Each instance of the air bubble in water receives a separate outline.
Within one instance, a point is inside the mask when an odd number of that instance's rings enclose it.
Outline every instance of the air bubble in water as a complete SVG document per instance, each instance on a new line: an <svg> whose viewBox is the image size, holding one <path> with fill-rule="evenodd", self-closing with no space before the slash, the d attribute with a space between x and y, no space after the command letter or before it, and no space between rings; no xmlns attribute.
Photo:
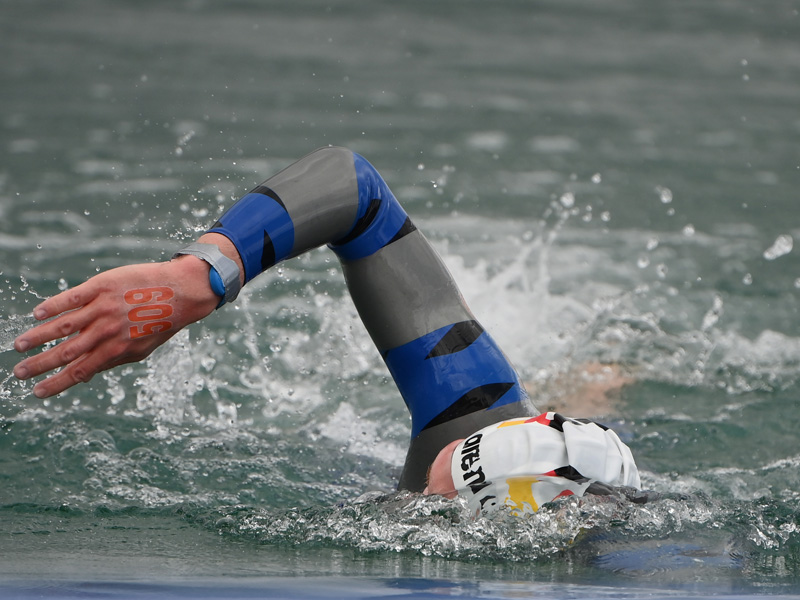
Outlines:
<svg viewBox="0 0 800 600"><path fill-rule="evenodd" d="M692 237L695 233L695 229L693 225L691 224L687 224L682 230L682 234L687 237Z"/></svg>
<svg viewBox="0 0 800 600"><path fill-rule="evenodd" d="M597 184L601 183L602 179L602 177L600 173L594 173L596 174L592 175L591 180L593 183Z"/></svg>
<svg viewBox="0 0 800 600"><path fill-rule="evenodd" d="M721 296L715 295L712 306L706 313L703 318L703 321L701 325L701 331L709 331L719 320L723 312L723 302Z"/></svg>
<svg viewBox="0 0 800 600"><path fill-rule="evenodd" d="M763 256L766 260L774 260L791 252L793 248L793 238L789 235L780 235L770 247L764 251Z"/></svg>
<svg viewBox="0 0 800 600"><path fill-rule="evenodd" d="M282 349L281 345L277 343L273 343L269 345L270 350L274 353L279 353Z"/></svg>
<svg viewBox="0 0 800 600"><path fill-rule="evenodd" d="M656 191L659 195L660 200L664 204L668 204L672 202L673 198L672 191L668 188L660 186L656 186Z"/></svg>
<svg viewBox="0 0 800 600"><path fill-rule="evenodd" d="M753 282L753 278L751 274L750 273L746 273L742 279L742 283L747 286L751 285Z"/></svg>
<svg viewBox="0 0 800 600"><path fill-rule="evenodd" d="M57 284L58 288L60 291L64 291L69 287L67 282L64 278L60 278Z"/></svg>
<svg viewBox="0 0 800 600"><path fill-rule="evenodd" d="M567 193L562 194L559 200L562 205L566 208L570 208L574 206L575 202L574 194L569 192L565 192Z"/></svg>

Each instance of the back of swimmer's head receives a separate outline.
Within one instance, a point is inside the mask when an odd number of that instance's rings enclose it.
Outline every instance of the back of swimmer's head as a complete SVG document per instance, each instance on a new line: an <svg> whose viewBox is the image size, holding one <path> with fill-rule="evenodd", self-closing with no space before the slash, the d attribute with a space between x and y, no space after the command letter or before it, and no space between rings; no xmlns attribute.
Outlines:
<svg viewBox="0 0 800 600"><path fill-rule="evenodd" d="M487 513L505 507L513 514L535 513L541 505L559 497L573 495L581 496L600 484L640 488L638 470L630 450L613 431L592 421L567 418L550 411L539 416L505 420L486 427L463 439L451 442L437 455L430 468L425 494L438 494L452 498L458 495L464 497L474 514Z"/></svg>

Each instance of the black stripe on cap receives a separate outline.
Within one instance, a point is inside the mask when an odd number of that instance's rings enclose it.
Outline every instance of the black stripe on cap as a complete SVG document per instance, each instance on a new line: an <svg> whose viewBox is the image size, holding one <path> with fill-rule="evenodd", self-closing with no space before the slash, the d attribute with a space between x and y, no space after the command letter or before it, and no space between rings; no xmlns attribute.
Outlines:
<svg viewBox="0 0 800 600"><path fill-rule="evenodd" d="M554 469L553 473L557 476L563 477L569 480L574 481L580 483L584 483L589 480L579 472L571 465L565 466Z"/></svg>

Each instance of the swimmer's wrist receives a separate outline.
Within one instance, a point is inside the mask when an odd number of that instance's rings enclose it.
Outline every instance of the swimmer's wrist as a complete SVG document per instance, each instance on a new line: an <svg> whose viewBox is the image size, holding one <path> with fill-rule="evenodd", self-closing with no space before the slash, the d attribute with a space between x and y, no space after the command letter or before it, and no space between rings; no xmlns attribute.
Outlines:
<svg viewBox="0 0 800 600"><path fill-rule="evenodd" d="M220 303L220 297L213 290L210 285L209 274L211 268L209 264L196 256L188 255L181 255L164 264L166 269L165 278L169 281L180 282L180 288L184 294L184 298L192 304L207 307L202 311L207 315L214 311Z"/></svg>
<svg viewBox="0 0 800 600"><path fill-rule="evenodd" d="M190 244L174 254L173 259L183 256L193 256L208 264L207 274L210 288L219 299L218 308L229 302L235 301L241 288L241 270L236 261L225 255L217 244L200 241Z"/></svg>

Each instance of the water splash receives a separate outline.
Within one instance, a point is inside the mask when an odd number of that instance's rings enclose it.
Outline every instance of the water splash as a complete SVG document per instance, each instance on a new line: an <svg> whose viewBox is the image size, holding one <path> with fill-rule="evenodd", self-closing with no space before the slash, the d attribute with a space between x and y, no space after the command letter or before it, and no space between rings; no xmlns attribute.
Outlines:
<svg viewBox="0 0 800 600"><path fill-rule="evenodd" d="M28 383L17 380L13 375L10 364L19 357L15 353L8 356L9 365L8 371L0 382L0 402L3 406L5 412L10 408L21 408L20 402L30 395L32 386ZM0 355L14 350L13 343L17 337L36 323L32 315L11 315L7 317L0 317ZM6 417L0 414L0 424Z"/></svg>
<svg viewBox="0 0 800 600"><path fill-rule="evenodd" d="M5 352L13 350L13 343L16 338L24 332L34 326L37 322L32 315L10 315L6 317L0 317L0 352Z"/></svg>
<svg viewBox="0 0 800 600"><path fill-rule="evenodd" d="M333 508L314 508L271 511L242 506L233 506L199 516L207 525L228 535L252 539L267 545L346 547L361 552L408 553L476 563L514 562L542 564L553 559L636 575L646 573L652 577L660 573L666 577L717 570L721 576L733 577L767 549L781 556L790 569L798 570L797 550L800 545L800 537L792 515L775 503L770 507L781 514L773 524L759 517L766 507L749 503L730 506L699 496L671 496L640 504L610 497L571 498L546 505L525 520L502 513L473 520L463 502L406 493L369 493Z"/></svg>

